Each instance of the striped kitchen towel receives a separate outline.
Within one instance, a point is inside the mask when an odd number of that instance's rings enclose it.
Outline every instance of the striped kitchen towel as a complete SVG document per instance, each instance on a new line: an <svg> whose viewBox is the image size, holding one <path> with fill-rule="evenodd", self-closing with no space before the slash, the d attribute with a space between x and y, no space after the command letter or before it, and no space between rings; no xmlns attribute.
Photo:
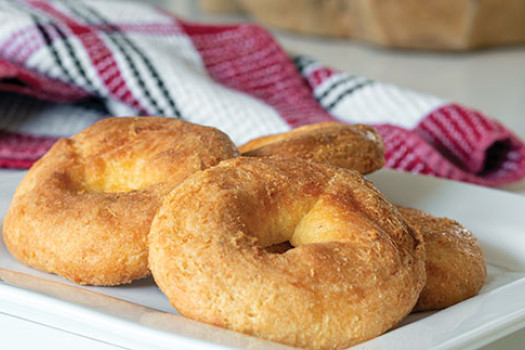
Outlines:
<svg viewBox="0 0 525 350"><path fill-rule="evenodd" d="M387 167L418 173L493 186L517 180L525 176L525 146L515 135L494 120L473 109L356 75L334 71L307 57L289 58L271 35L259 26L251 24L229 25L206 25L186 22L146 3L102 0L0 0L0 166L26 168L46 152L57 138L71 135L108 115L159 115L180 118L196 123L214 126L226 132L239 144L262 135L286 131L301 125L330 120L375 125L385 140Z"/></svg>

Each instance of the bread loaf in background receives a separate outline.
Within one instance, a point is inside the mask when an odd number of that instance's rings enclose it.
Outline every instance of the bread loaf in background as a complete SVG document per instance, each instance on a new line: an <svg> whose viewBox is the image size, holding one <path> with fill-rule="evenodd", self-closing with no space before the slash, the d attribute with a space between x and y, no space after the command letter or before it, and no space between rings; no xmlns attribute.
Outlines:
<svg viewBox="0 0 525 350"><path fill-rule="evenodd" d="M242 4L237 0L199 0L199 8L203 11L209 13L242 13L243 11Z"/></svg>
<svg viewBox="0 0 525 350"><path fill-rule="evenodd" d="M273 0L202 0L210 7L210 2L223 3L223 11L228 7L241 5L246 12L264 25L303 33L357 39L388 47L429 50L466 50L492 46L525 43L525 0L293 0L289 1Z"/></svg>

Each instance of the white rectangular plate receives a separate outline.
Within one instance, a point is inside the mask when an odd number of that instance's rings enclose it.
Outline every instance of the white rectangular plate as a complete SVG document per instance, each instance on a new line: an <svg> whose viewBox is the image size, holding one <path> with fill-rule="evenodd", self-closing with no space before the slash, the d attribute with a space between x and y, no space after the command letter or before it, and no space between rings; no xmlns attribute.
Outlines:
<svg viewBox="0 0 525 350"><path fill-rule="evenodd" d="M469 228L478 238L483 246L488 264L488 277L484 287L478 296L441 311L413 314L396 328L379 337L354 347L358 349L438 349L475 348L495 340L525 326L525 202L525 197L495 190L449 181L386 170L382 170L369 177L388 198L395 203L419 208L438 216L446 216L457 220ZM222 349L227 348L282 349L287 347L189 320L176 313L151 279L139 281L130 285L117 287L89 287L79 286L53 275L40 272L20 264L11 257L2 242L0 246L0 312L61 329L65 331L128 348ZM0 178L0 218L5 213L22 173L1 173Z"/></svg>

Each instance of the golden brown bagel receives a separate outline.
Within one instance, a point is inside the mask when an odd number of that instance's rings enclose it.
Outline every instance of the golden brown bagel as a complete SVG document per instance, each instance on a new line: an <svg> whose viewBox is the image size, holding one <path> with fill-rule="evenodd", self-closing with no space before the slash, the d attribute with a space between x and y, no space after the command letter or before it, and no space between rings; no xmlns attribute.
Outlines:
<svg viewBox="0 0 525 350"><path fill-rule="evenodd" d="M427 272L427 285L424 289L421 297L416 306L416 311L439 309L450 306L458 302L476 295L483 285L486 275L486 265L481 248L476 238L465 228L456 222L445 218L435 218L421 210L399 207L401 213L405 219L423 233L428 259L426 266ZM315 142L310 142L311 148L301 148L301 152L287 150L287 143L294 139L293 133L309 135L320 130L334 138L338 131L332 127L342 124L330 123L320 123L297 129L289 133L274 135L251 141L239 149L249 155L279 156L288 155L317 162L323 164L358 170L366 174L360 164L339 162L339 156L345 152L336 151L336 156L330 154L330 146L317 147ZM359 140L355 139L346 146L348 150L353 149L359 150ZM353 161L367 158L363 156L352 157L352 153L348 151L346 159ZM348 140L341 139L337 150L345 149L344 143ZM368 149L374 145L369 144L363 148ZM278 246L268 249L283 249ZM379 159L377 155L368 159ZM370 166L369 170L376 170Z"/></svg>
<svg viewBox="0 0 525 350"><path fill-rule="evenodd" d="M407 222L422 233L426 250L426 260L427 282L421 293L414 310L419 311L442 309L474 296L478 294L485 281L486 275L486 265L482 249L475 236L458 222L445 218L437 218L420 210L398 206L399 211Z"/></svg>
<svg viewBox="0 0 525 350"><path fill-rule="evenodd" d="M211 166L226 158L235 156L237 151L230 139L218 130L173 119L148 117L144 118L108 118L97 123L69 139L60 139L43 158L32 167L18 188L4 221L3 234L6 245L15 258L26 264L44 271L55 273L80 284L109 285L123 284L148 275L146 238L150 225L163 196L194 172Z"/></svg>
<svg viewBox="0 0 525 350"><path fill-rule="evenodd" d="M285 344L316 349L333 349L346 347L369 339L386 331L406 316L415 304L425 279L424 253L420 234L405 224L398 212L375 188L357 172L300 160L276 158L241 158L224 160L219 165L193 175L168 195L153 222L149 236L150 248L149 261L153 276L174 307L183 315L194 319ZM273 253L264 248L288 241L295 247L282 253Z"/></svg>
<svg viewBox="0 0 525 350"><path fill-rule="evenodd" d="M374 128L364 125L351 125L334 122L321 123L303 126L289 132L261 137L250 141L239 148L243 156L259 157L266 156L277 156L287 158L300 158L323 164L328 164L358 171L363 174L369 173L381 168L385 164L384 155L384 145L382 139Z"/></svg>

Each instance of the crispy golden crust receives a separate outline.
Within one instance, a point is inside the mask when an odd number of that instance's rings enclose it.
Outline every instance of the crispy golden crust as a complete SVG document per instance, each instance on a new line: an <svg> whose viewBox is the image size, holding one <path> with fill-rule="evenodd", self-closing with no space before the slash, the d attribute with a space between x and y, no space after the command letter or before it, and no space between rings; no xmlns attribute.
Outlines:
<svg viewBox="0 0 525 350"><path fill-rule="evenodd" d="M161 197L194 172L216 164L222 160L236 155L237 150L227 136L218 130L188 123L176 119L147 117L149 118L107 118L71 138L59 140L44 157L33 166L17 190L4 222L4 240L11 253L19 260L33 267L60 275L78 283L100 285L113 285L125 283L148 275L146 241L151 221L161 201Z"/></svg>
<svg viewBox="0 0 525 350"><path fill-rule="evenodd" d="M433 310L445 308L476 295L484 284L486 276L486 265L482 249L475 236L458 222L445 218L437 218L420 210L404 207L398 207L399 211L408 223L422 233L426 249L426 259L427 281L416 305L415 311Z"/></svg>
<svg viewBox="0 0 525 350"><path fill-rule="evenodd" d="M263 158L239 158L223 161L219 165L193 175L168 195L153 222L149 236L150 248L149 260L154 279L175 308L187 317L289 345L319 349L343 348L366 340L383 333L402 319L412 310L425 281L424 254L421 236L403 221L398 212L372 185L356 172L305 161L267 157ZM264 249L287 241L295 247L291 249Z"/></svg>
<svg viewBox="0 0 525 350"><path fill-rule="evenodd" d="M324 122L298 128L286 133L266 136L252 140L238 148L243 156L278 156L286 158L300 158L323 164L328 164L354 170L366 174L381 168L384 164L384 145L382 139L374 128L364 125L351 125L332 122Z"/></svg>
<svg viewBox="0 0 525 350"><path fill-rule="evenodd" d="M444 218L435 218L419 210L399 207L399 209L409 224L422 231L428 258L426 265L428 281L416 306L417 311L445 308L477 294L483 285L486 277L486 265L480 245L474 236L457 222ZM364 140L368 127L333 123L322 123L299 128L289 133L273 135L253 140L240 148L244 155L284 156L300 158L314 161L318 163L356 170L365 173L375 170L384 164L376 162L377 166L363 166L383 157L383 145L372 142L373 136L368 141ZM328 144L311 140L318 138L322 139L321 135L332 135L322 141ZM346 131L347 136L336 139L340 129ZM281 250L287 248L282 246L269 247L269 250ZM333 148L329 142L334 142ZM341 162L345 158L348 162ZM310 141L304 141L305 137Z"/></svg>

